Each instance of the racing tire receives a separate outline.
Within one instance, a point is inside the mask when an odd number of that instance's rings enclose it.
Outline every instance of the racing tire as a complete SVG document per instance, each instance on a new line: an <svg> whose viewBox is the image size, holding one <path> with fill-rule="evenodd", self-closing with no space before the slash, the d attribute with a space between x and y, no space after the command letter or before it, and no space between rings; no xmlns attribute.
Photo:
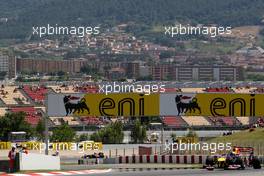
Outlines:
<svg viewBox="0 0 264 176"><path fill-rule="evenodd" d="M237 159L236 163L240 165L240 169L244 170L245 169L245 165L243 160L241 158L237 158Z"/></svg>
<svg viewBox="0 0 264 176"><path fill-rule="evenodd" d="M207 166L213 166L214 165L214 161L212 157L207 157L206 160L206 162L205 162Z"/></svg>
<svg viewBox="0 0 264 176"><path fill-rule="evenodd" d="M259 159L255 157L252 161L252 165L254 169L261 169L261 164Z"/></svg>

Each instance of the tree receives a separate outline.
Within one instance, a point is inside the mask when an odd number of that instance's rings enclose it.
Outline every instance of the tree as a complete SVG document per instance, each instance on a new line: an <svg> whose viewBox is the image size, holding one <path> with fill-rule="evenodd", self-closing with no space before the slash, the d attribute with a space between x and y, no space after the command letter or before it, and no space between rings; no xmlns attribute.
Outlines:
<svg viewBox="0 0 264 176"><path fill-rule="evenodd" d="M8 72L2 71L0 73L0 80L4 80L7 73Z"/></svg>
<svg viewBox="0 0 264 176"><path fill-rule="evenodd" d="M0 38L25 38L28 34L28 26L46 24L65 24L74 25L103 24L107 26L113 26L120 23L133 21L136 27L129 30L129 32L139 33L142 36L148 32L151 25L158 24L163 24L165 25L169 23L174 24L176 18L180 22L184 22L190 24L200 23L207 24L217 24L227 26L257 25L260 24L263 14L264 1L260 0L256 0L252 1L246 0L218 1L206 0L201 1L193 0L184 1L180 0L165 0L161 1L145 0L124 0L120 1L112 0L101 0L96 2L84 0L75 0L74 6L70 0L31 1L27 0L22 1L5 1L1 1L1 6L0 8L1 16L12 17L16 17L16 20L7 23L6 27L0 27ZM77 52L69 53L64 58L76 58L82 54L81 49ZM187 37L187 35L179 35L179 37ZM32 35L33 39L35 37L39 39L36 35ZM54 10L59 7L60 11ZM232 12L229 11L233 8ZM77 18L82 20L76 20Z"/></svg>
<svg viewBox="0 0 264 176"><path fill-rule="evenodd" d="M248 74L247 77L249 80L256 81L264 81L264 75L256 74Z"/></svg>
<svg viewBox="0 0 264 176"><path fill-rule="evenodd" d="M176 133L171 133L171 135L170 136L172 141L175 142L177 139Z"/></svg>
<svg viewBox="0 0 264 176"><path fill-rule="evenodd" d="M52 135L51 137L51 141L54 142L73 142L76 134L74 130L71 128L70 128L68 124L65 123L63 124L59 127L54 130Z"/></svg>
<svg viewBox="0 0 264 176"><path fill-rule="evenodd" d="M187 134L186 137L198 137L197 133L191 129L189 129Z"/></svg>
<svg viewBox="0 0 264 176"><path fill-rule="evenodd" d="M63 71L58 71L57 74L59 76L64 76L65 74L65 72Z"/></svg>
<svg viewBox="0 0 264 176"><path fill-rule="evenodd" d="M120 122L115 122L108 125L108 126L96 132L91 135L90 139L97 142L101 142L105 144L119 144L123 142L124 135L123 130L123 124Z"/></svg>
<svg viewBox="0 0 264 176"><path fill-rule="evenodd" d="M83 68L82 66L80 70L82 74L83 73L90 75L95 75L99 74L99 73L98 69L94 68L92 68L92 67L88 65L84 65Z"/></svg>
<svg viewBox="0 0 264 176"><path fill-rule="evenodd" d="M37 125L35 129L36 135L36 136L38 139L43 141L44 139L45 124L45 121L44 120L40 120Z"/></svg>
<svg viewBox="0 0 264 176"><path fill-rule="evenodd" d="M33 136L33 130L28 122L25 121L25 114L24 112L20 112L18 113L8 113L0 119L0 138L4 141L8 141L8 136L10 132L13 132L22 131L26 132L26 138L28 139Z"/></svg>
<svg viewBox="0 0 264 176"><path fill-rule="evenodd" d="M146 130L145 126L141 125L140 121L138 120L136 120L135 124L131 131L131 137L133 141L133 143L143 143L146 139L147 137Z"/></svg>
<svg viewBox="0 0 264 176"><path fill-rule="evenodd" d="M160 54L160 58L161 60L164 59L173 57L175 54L173 51L162 51Z"/></svg>
<svg viewBox="0 0 264 176"><path fill-rule="evenodd" d="M139 77L138 76L137 81L152 81L153 79L151 75L147 76Z"/></svg>
<svg viewBox="0 0 264 176"><path fill-rule="evenodd" d="M87 134L80 134L82 135L78 136L78 138L76 138L77 143L78 142L87 141L89 139L89 135Z"/></svg>
<svg viewBox="0 0 264 176"><path fill-rule="evenodd" d="M261 29L260 31L260 35L264 36L264 29Z"/></svg>

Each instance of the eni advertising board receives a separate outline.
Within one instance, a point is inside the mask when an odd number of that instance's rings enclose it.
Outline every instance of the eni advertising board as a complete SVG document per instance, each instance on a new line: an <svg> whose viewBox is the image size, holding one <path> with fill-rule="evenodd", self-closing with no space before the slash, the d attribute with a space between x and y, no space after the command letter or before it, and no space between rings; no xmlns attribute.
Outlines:
<svg viewBox="0 0 264 176"><path fill-rule="evenodd" d="M264 94L247 94L225 93L174 93L152 94L148 95L133 93L113 93L108 95L104 94L48 94L48 116L264 116L264 108L262 108L264 100Z"/></svg>
<svg viewBox="0 0 264 176"><path fill-rule="evenodd" d="M65 116L69 115L74 116L147 116L159 116L159 94L153 94L147 95L135 93L120 93L106 94L100 94L54 94L48 94L48 116Z"/></svg>

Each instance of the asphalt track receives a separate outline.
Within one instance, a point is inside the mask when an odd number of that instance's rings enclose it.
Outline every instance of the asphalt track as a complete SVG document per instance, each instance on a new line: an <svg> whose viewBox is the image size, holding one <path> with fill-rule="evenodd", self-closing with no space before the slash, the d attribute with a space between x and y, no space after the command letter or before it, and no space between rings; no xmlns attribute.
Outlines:
<svg viewBox="0 0 264 176"><path fill-rule="evenodd" d="M102 174L94 174L92 175L101 176L206 176L255 176L264 176L264 169L256 170L252 169L238 170L227 170L217 169L213 171L209 171L204 169L180 169L178 170L146 170L138 171L140 170L135 171L131 170L122 170L124 171L116 170L112 170L111 172Z"/></svg>

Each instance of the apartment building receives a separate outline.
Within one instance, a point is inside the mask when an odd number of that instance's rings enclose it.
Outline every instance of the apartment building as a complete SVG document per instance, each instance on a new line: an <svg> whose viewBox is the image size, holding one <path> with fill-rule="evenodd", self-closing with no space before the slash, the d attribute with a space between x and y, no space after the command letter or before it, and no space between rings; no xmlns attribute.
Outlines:
<svg viewBox="0 0 264 176"><path fill-rule="evenodd" d="M179 66L167 64L162 64L164 65L159 65L151 66L150 71L150 75L152 76L153 80L165 80L167 79L179 81L235 81L244 80L244 73L242 68L233 66L198 66L200 65L194 66L189 66L183 65Z"/></svg>
<svg viewBox="0 0 264 176"><path fill-rule="evenodd" d="M82 67L83 66L89 62L85 59L81 59L63 60L58 60L38 59L17 59L17 71L20 72L29 72L48 73L56 73L60 71L64 71L63 72L72 74L73 73L79 73Z"/></svg>
<svg viewBox="0 0 264 176"><path fill-rule="evenodd" d="M7 55L0 55L0 72L8 72L9 68L9 56Z"/></svg>
<svg viewBox="0 0 264 176"><path fill-rule="evenodd" d="M9 79L17 77L16 76L16 58L15 56L11 56L7 54L0 54L0 72L6 72L6 74Z"/></svg>

